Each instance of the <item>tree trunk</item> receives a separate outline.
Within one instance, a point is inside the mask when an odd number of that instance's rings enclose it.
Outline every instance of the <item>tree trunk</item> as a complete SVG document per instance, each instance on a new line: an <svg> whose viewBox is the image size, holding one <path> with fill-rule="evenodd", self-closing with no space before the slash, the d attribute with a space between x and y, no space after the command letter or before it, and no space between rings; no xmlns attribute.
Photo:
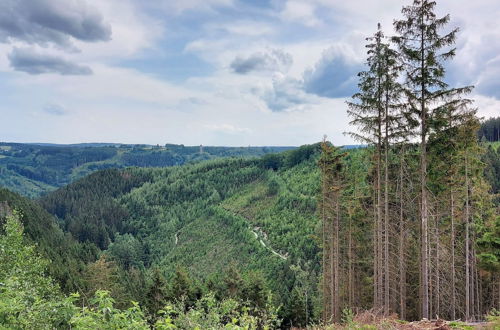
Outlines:
<svg viewBox="0 0 500 330"><path fill-rule="evenodd" d="M373 205L373 214L374 218L373 227L373 280L373 308L376 309L378 305L378 275L379 277L378 270L378 222L377 207L375 202ZM375 195L373 199L375 201Z"/></svg>
<svg viewBox="0 0 500 330"><path fill-rule="evenodd" d="M425 88L425 48L424 44L425 38L424 31L422 28L421 35L421 72L422 76L421 91L421 119L420 168L421 194L421 292L422 296L421 301L421 309L422 317L429 319L429 298L428 257L428 211L427 188L427 147L426 143L427 131L426 121L427 117L426 111ZM423 15L421 24L423 25Z"/></svg>
<svg viewBox="0 0 500 330"><path fill-rule="evenodd" d="M331 241L330 250L330 270L331 274L330 279L331 301L331 310L332 320L337 323L337 315L336 310L337 312L336 296L338 292L335 283L337 276L337 266L338 258L336 254L337 234L338 236L337 228L335 222L336 216L332 214L332 218L330 222L331 226L331 230L330 243ZM336 199L334 195L332 203L336 210Z"/></svg>
<svg viewBox="0 0 500 330"><path fill-rule="evenodd" d="M389 122L388 117L388 94L386 90L385 111L384 117L385 121L384 144L384 311L385 315L389 315L390 291L389 264L389 193L389 175L388 154L389 150L388 129Z"/></svg>
<svg viewBox="0 0 500 330"><path fill-rule="evenodd" d="M334 222L334 231L335 235L334 240L334 254L333 258L334 270L334 281L333 285L334 289L334 299L333 303L334 307L333 314L333 318L335 322L340 322L340 305L339 274L339 241L340 219L340 197L338 191L335 194L335 206L336 208ZM339 187L335 187L336 189Z"/></svg>
<svg viewBox="0 0 500 330"><path fill-rule="evenodd" d="M455 224L454 203L454 199L453 190L450 190L451 210L451 292L451 301L452 319L456 321L456 290L455 286L456 280L455 275L456 277L455 268Z"/></svg>
<svg viewBox="0 0 500 330"><path fill-rule="evenodd" d="M323 252L322 259L323 281L322 289L323 297L323 321L327 323L331 321L332 313L332 295L330 282L332 274L331 269L331 243L332 239L331 222L331 209L332 211L331 188L332 184L331 179L331 174L326 161L322 166L322 203L321 207L322 217L322 232ZM322 143L326 143L325 139ZM323 152L327 152L325 149Z"/></svg>
<svg viewBox="0 0 500 330"><path fill-rule="evenodd" d="M353 307L354 285L353 262L352 241L352 218L353 217L349 216L349 220L348 245L348 279L349 283L348 300L348 305Z"/></svg>
<svg viewBox="0 0 500 330"><path fill-rule="evenodd" d="M422 300L421 305L423 318L429 318L429 293L428 270L428 211L427 188L426 170L427 166L426 149L425 122L425 115L423 115L421 142L420 170L421 190L421 288Z"/></svg>
<svg viewBox="0 0 500 330"><path fill-rule="evenodd" d="M465 176L466 182L465 186L466 192L466 201L465 205L466 209L465 216L466 236L465 241L465 255L466 259L465 266L466 270L465 283L465 315L466 321L469 321L471 316L470 295L471 291L471 287L470 283L471 281L470 258L470 243L469 214L469 192L468 169L468 164L467 155L465 155Z"/></svg>
<svg viewBox="0 0 500 330"><path fill-rule="evenodd" d="M481 317L481 306L480 293L480 289L479 272L477 268L477 263L475 249L473 249L473 261L475 272L474 271L475 277L475 288L476 296L475 294L476 300L475 298L476 304L476 312L477 318Z"/></svg>
<svg viewBox="0 0 500 330"><path fill-rule="evenodd" d="M381 177L381 112L379 109L379 116L378 133L379 131L377 150L377 257L378 259L377 263L378 267L377 272L378 275L377 280L377 292L378 299L377 303L376 308L381 308L383 300L383 273L382 268L384 264L383 261L383 240L382 221L383 223L382 214L382 200Z"/></svg>
<svg viewBox="0 0 500 330"><path fill-rule="evenodd" d="M400 318L404 320L406 317L406 273L404 260L405 240L405 236L404 213L403 209L404 205L403 189L404 187L403 182L403 160L404 154L402 152L400 163L400 199L399 222L399 283L400 303L399 301L400 309Z"/></svg>
<svg viewBox="0 0 500 330"><path fill-rule="evenodd" d="M322 226L322 246L323 250L322 257L322 268L323 272L322 281L323 315L323 321L326 323L328 320L328 302L327 275L327 244L326 221L327 223L326 214L326 172L324 168L322 168L322 202L321 206ZM325 143L325 141L322 142Z"/></svg>
<svg viewBox="0 0 500 330"><path fill-rule="evenodd" d="M438 217L436 215L435 220L435 246L436 250L435 269L435 301L434 314L439 317L441 315L440 310L440 277L439 273L440 265L440 247L439 240L440 236L439 229Z"/></svg>

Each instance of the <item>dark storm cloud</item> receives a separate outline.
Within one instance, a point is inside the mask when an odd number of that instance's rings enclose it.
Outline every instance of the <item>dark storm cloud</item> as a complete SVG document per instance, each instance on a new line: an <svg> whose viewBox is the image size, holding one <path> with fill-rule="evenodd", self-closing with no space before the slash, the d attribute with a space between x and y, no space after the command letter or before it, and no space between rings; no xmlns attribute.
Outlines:
<svg viewBox="0 0 500 330"><path fill-rule="evenodd" d="M59 57L50 55L40 54L30 49L21 49L15 48L8 56L11 66L16 70L25 72L31 74L56 73L64 75L87 75L92 74L92 70L89 67L76 64Z"/></svg>
<svg viewBox="0 0 500 330"><path fill-rule="evenodd" d="M333 98L346 97L353 95L357 90L357 73L363 70L363 65L347 58L345 54L335 51L332 49L325 53L319 62L315 65L314 69L304 72L304 87L306 92L325 97Z"/></svg>
<svg viewBox="0 0 500 330"><path fill-rule="evenodd" d="M105 41L110 40L111 34L111 27L103 21L102 17L96 9L87 5L85 1L75 0L56 1L52 0L1 0L0 5L0 42L8 42L12 40L20 40L32 44L38 44L44 46L51 43L60 46L70 46L70 37L86 42Z"/></svg>
<svg viewBox="0 0 500 330"><path fill-rule="evenodd" d="M230 66L235 73L241 74L245 74L256 71L268 71L272 72L275 71L286 72L292 63L293 60L291 55L280 50L275 49L265 53L261 52L255 53L245 58L243 57L236 57L232 62Z"/></svg>

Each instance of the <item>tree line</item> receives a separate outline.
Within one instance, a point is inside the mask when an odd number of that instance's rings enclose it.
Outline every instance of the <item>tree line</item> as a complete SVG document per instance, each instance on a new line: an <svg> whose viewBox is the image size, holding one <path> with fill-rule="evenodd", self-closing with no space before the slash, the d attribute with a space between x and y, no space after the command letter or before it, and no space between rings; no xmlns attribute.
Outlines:
<svg viewBox="0 0 500 330"><path fill-rule="evenodd" d="M484 121L481 125L478 131L478 136L480 140L484 140L486 141L493 142L500 141L500 117L493 117Z"/></svg>
<svg viewBox="0 0 500 330"><path fill-rule="evenodd" d="M367 40L366 70L358 74L359 90L348 103L348 113L356 130L348 134L369 146L367 185L360 191L358 182L346 173L342 153L324 141L322 156L319 163L322 173L321 215L323 222L323 284L323 320L339 322L343 308L370 307L386 315L395 312L403 319L437 318L477 320L490 310L499 307L500 282L498 252L491 249L499 221L484 176L484 166L480 159L484 152L476 138L480 123L472 102L467 96L472 90L473 86L451 87L446 81L445 63L456 55L454 44L459 28L447 28L451 16L436 17L436 2L428 0L414 0L411 5L402 7L402 18L394 21L395 36L386 37L379 23L376 33ZM367 264L356 266L352 222L352 214L360 214L360 221L370 222L364 234L372 244L370 271L361 269ZM356 302L355 296L359 289L351 280L357 271L369 276L371 299Z"/></svg>

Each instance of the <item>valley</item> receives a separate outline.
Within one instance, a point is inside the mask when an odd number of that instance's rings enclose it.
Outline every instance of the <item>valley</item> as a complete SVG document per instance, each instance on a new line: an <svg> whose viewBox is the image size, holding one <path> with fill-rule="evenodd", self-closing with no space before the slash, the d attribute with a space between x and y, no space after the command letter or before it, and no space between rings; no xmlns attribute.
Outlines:
<svg viewBox="0 0 500 330"><path fill-rule="evenodd" d="M279 330L443 330L500 329L500 91L496 74L500 72L499 49L498 0L469 1L439 0L314 1L306 0L265 1L231 0L149 1L127 0L1 0L0 5L0 117L2 125L0 147L0 330L74 329L79 330Z"/></svg>

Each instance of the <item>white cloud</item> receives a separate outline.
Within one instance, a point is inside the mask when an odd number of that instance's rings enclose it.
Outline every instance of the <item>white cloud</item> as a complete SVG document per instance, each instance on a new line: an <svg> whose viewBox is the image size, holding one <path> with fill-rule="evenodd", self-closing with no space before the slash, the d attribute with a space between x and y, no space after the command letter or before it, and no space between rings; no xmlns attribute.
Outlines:
<svg viewBox="0 0 500 330"><path fill-rule="evenodd" d="M54 1L40 0L23 1L15 0L3 0L0 4L0 42L9 42L13 40L19 40L31 44L36 44L44 46L53 45L70 49L73 40L79 40L87 42L108 41L112 32L109 24L103 20L101 13L85 1L68 0L56 4Z"/></svg>
<svg viewBox="0 0 500 330"><path fill-rule="evenodd" d="M38 53L34 48L14 48L8 55L11 67L16 70L25 72L31 74L38 74L55 73L63 75L88 75L92 74L92 70L87 66L74 63L62 57Z"/></svg>
<svg viewBox="0 0 500 330"><path fill-rule="evenodd" d="M221 132L226 133L248 133L252 132L252 130L248 128L235 126L231 124L223 123L225 124L210 124L204 125L204 127L211 131Z"/></svg>
<svg viewBox="0 0 500 330"><path fill-rule="evenodd" d="M210 12L217 8L222 7L231 7L235 5L235 0L184 0L180 1L164 0L159 0L148 4L145 6L150 6L156 9L161 9L165 13L171 15L179 15L187 11L208 11Z"/></svg>
<svg viewBox="0 0 500 330"><path fill-rule="evenodd" d="M20 141L82 142L97 141L112 141L132 143L174 143L214 145L294 145L317 142L326 133L335 144L344 144L352 142L341 133L349 129L344 98L334 98L347 92L337 93L333 89L349 79L353 67L363 62L366 55L365 38L373 33L379 21L388 32L394 18L400 17L401 2L397 0L366 1L290 0L285 3L273 2L270 9L251 10L251 5L232 0L200 0L147 2L136 0L87 0L88 5L95 8L112 30L111 40L94 42L72 41L78 51L53 47L34 46L35 51L48 55L62 57L70 62L90 67L94 74L85 76L58 76L54 74L30 76L12 71L6 56L0 56L3 84L8 88L0 91L2 119L9 123L3 133L9 139ZM475 98L481 116L498 115L499 101L484 93L497 82L500 26L495 22L500 15L497 1L487 0L476 2L461 0L443 0L438 3L439 12L449 12L462 29L459 39L453 79L478 84ZM193 74L181 82L170 79L170 71L161 69L168 66L185 66L194 63ZM244 74L235 74L230 64L238 57L246 64L255 64ZM9 54L14 47L27 47L21 40L0 45L0 54ZM56 116L57 108L52 107L53 116L42 110L49 105L62 105L68 116ZM210 67L209 73L196 71L197 60ZM278 50L294 61L283 60L272 51ZM134 67L131 58L144 65ZM141 71L147 65L149 74ZM325 91L313 87L324 86Z"/></svg>
<svg viewBox="0 0 500 330"><path fill-rule="evenodd" d="M303 89L303 81L288 77L282 74L275 74L273 78L271 86L261 87L255 87L253 90L254 94L261 98L265 103L266 107L272 111L279 112L285 111L286 112L301 110L313 103L318 103L318 100L314 96L307 94Z"/></svg>
<svg viewBox="0 0 500 330"><path fill-rule="evenodd" d="M163 34L163 26L159 21L143 13L132 0L117 0L101 1L97 0L75 1L71 0L64 6L57 7L44 0L37 0L37 7L41 12L44 8L50 12L42 14L39 22L51 26L58 22L56 34L50 34L51 30L26 29L23 35L6 39L4 44L0 44L0 48L5 50L2 54L12 53L15 48L25 48L28 43L33 51L46 58L57 58L71 64L75 67L84 67L79 63L95 62L100 63L115 62L138 55L141 51L155 47L157 41ZM13 66L7 65L6 58L2 56L0 60L0 70L11 71ZM85 15L89 15L99 28L94 29L90 26L84 28L88 22ZM30 39L40 38L40 42L35 42ZM11 13L22 18L21 13ZM54 42L49 42L49 37L53 37ZM67 46L60 47L60 42ZM83 20L80 24L76 18ZM46 34L39 35L46 30Z"/></svg>
<svg viewBox="0 0 500 330"><path fill-rule="evenodd" d="M476 94L471 97L475 100L474 106L478 108L478 116L486 118L486 119L492 117L496 117L500 116L500 100L494 98Z"/></svg>
<svg viewBox="0 0 500 330"><path fill-rule="evenodd" d="M210 33L217 33L215 32L226 33L231 35L255 38L270 36L276 34L276 26L274 26L268 22L260 20L238 20L240 21L218 22L213 22L205 24L204 28Z"/></svg>
<svg viewBox="0 0 500 330"><path fill-rule="evenodd" d="M311 3L307 1L288 0L285 4L282 10L279 15L283 20L287 21L301 24L312 27L317 26L321 24L321 20L317 17L315 13L316 7Z"/></svg>
<svg viewBox="0 0 500 330"><path fill-rule="evenodd" d="M58 116L68 115L68 110L63 106L59 104L55 103L48 103L50 104L46 104L42 109L42 111L48 114Z"/></svg>
<svg viewBox="0 0 500 330"><path fill-rule="evenodd" d="M164 27L162 22L152 16L142 12L139 4L131 0L109 0L105 1L95 0L91 0L93 5L97 7L112 27L113 31L111 40L107 42L95 43L89 43L75 42L76 46L82 50L80 57L84 60L110 61L122 59L138 55L142 50L155 48L158 41L164 34Z"/></svg>
<svg viewBox="0 0 500 330"><path fill-rule="evenodd" d="M257 52L245 57L243 56L238 56L231 62L230 67L235 73L242 74L247 74L253 72L281 72L286 73L289 69L293 62L292 56L280 49L270 49L265 52Z"/></svg>

